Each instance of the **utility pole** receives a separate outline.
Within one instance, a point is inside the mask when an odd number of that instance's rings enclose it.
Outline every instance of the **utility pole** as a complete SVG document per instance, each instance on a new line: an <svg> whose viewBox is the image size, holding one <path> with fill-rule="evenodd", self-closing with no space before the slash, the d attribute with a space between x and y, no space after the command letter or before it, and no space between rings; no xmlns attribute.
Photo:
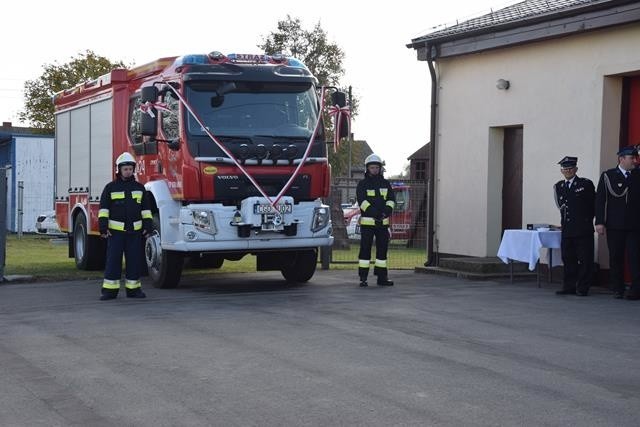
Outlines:
<svg viewBox="0 0 640 427"><path fill-rule="evenodd" d="M353 133L350 128L350 131L348 137L348 145L349 149L348 158L348 169L349 177L351 180L352 176L352 151ZM349 108L351 108L352 104L352 86L350 85L348 89L348 94Z"/></svg>

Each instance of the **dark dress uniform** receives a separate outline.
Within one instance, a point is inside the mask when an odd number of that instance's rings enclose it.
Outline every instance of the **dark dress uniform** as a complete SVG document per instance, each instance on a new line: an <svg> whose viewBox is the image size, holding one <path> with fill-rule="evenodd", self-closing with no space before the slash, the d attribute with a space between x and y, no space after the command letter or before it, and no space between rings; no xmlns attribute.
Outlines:
<svg viewBox="0 0 640 427"><path fill-rule="evenodd" d="M623 279L625 255L625 249L627 255L632 277L632 284L628 298L635 299L640 296L640 170L635 169L623 172L618 166L601 173L596 194L596 225L604 225L606 229L607 244L609 251L610 277L610 284L617 297L623 297L625 286Z"/></svg>
<svg viewBox="0 0 640 427"><path fill-rule="evenodd" d="M357 200L361 210L360 225L361 238L359 256L359 274L361 286L367 286L367 278L369 270L372 246L374 237L376 244L376 255L373 274L377 276L377 284L383 286L390 286L394 283L388 280L387 255L389 240L389 229L390 217L395 205L395 195L389 182L382 177L382 168L379 175L372 175L366 172L365 177L358 183L356 192Z"/></svg>
<svg viewBox="0 0 640 427"><path fill-rule="evenodd" d="M122 266L122 258L124 253L126 265L125 277L126 281L125 285L127 297L141 298L145 296L141 288L140 277L144 260L142 249L142 234L143 230L150 233L153 228L149 199L143 185L136 181L134 176L125 179L118 174L117 178L105 186L100 199L99 224L101 235L111 234L107 240L107 251L105 273L102 288L102 300L116 298L119 290Z"/></svg>
<svg viewBox="0 0 640 427"><path fill-rule="evenodd" d="M564 179L554 184L554 192L557 205L560 210L562 231L561 244L561 251L564 271L563 289L558 294L577 294L583 296L587 295L593 279L594 228L593 224L595 199L595 188L593 182L588 179L575 176L569 181ZM574 157L559 163L564 167L575 167Z"/></svg>

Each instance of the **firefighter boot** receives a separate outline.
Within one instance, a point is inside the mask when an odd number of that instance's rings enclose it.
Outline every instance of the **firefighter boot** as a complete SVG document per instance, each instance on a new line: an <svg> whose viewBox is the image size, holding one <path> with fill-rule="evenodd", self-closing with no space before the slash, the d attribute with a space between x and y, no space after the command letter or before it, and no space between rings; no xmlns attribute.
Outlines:
<svg viewBox="0 0 640 427"><path fill-rule="evenodd" d="M367 280L368 272L368 268L359 268L359 274L360 282L359 286L362 287L367 287L368 285Z"/></svg>
<svg viewBox="0 0 640 427"><path fill-rule="evenodd" d="M127 295L126 293L127 298L134 298L139 299L146 298L146 294L143 292L141 288L131 290L127 290Z"/></svg>
<svg viewBox="0 0 640 427"><path fill-rule="evenodd" d="M388 280L387 270L385 269L380 269L377 276L377 285L380 286L393 286L395 282Z"/></svg>
<svg viewBox="0 0 640 427"><path fill-rule="evenodd" d="M116 280L104 278L101 290L101 295L100 300L103 301L109 300L116 299L119 291L120 285L120 281L116 279ZM107 268L108 270L108 265Z"/></svg>
<svg viewBox="0 0 640 427"><path fill-rule="evenodd" d="M118 292L116 291L114 292L110 290L107 290L103 289L101 293L100 300L103 301L110 300L118 298L117 297Z"/></svg>

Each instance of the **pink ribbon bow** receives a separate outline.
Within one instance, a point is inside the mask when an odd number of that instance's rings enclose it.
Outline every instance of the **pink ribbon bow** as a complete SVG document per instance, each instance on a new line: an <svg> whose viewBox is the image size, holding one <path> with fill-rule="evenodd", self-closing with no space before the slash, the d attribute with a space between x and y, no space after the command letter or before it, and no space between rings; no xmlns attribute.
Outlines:
<svg viewBox="0 0 640 427"><path fill-rule="evenodd" d="M153 111L152 107L156 109L158 111L162 111L171 112L171 111L167 106L167 104L159 102L151 103L153 102L148 101L145 103L140 105L140 109L144 114L148 114L149 115L153 118L155 118L155 115Z"/></svg>

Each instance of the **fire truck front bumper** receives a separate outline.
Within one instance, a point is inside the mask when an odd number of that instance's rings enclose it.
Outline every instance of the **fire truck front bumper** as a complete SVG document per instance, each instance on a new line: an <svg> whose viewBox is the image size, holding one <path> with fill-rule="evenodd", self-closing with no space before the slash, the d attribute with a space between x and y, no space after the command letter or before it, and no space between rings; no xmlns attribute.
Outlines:
<svg viewBox="0 0 640 427"><path fill-rule="evenodd" d="M262 197L250 197L242 201L240 208L218 204L200 204L188 205L181 208L179 217L162 223L162 249L185 252L234 251L259 252L264 250L305 248L329 246L333 245L332 227L329 207L319 201L295 203L291 197L284 197L274 208Z"/></svg>

